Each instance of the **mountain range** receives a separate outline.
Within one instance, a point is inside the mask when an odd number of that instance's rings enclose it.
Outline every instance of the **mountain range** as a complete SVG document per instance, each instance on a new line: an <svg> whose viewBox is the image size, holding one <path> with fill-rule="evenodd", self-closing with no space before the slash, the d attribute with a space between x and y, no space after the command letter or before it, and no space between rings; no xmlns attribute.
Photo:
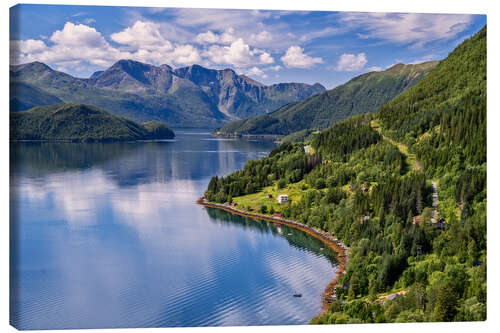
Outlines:
<svg viewBox="0 0 500 333"><path fill-rule="evenodd" d="M297 102L290 103L278 109L274 112L246 119L235 121L228 124L215 132L223 136L254 135L287 135L291 133L307 129L313 129L317 130L324 129L337 122L357 114L375 112L383 104L389 101L418 82L432 69L440 62L431 61L419 64L397 64L384 71L367 73L356 77L346 83L335 88Z"/></svg>
<svg viewBox="0 0 500 333"><path fill-rule="evenodd" d="M229 69L220 70L210 69L197 65L175 69L168 65L155 66L131 60L120 60L104 71L95 72L88 78L77 78L65 73L54 70L44 63L38 62L10 66L10 111L22 111L36 106L66 103L82 103L94 105L105 109L111 113L127 117L140 122L155 120L165 122L170 126L185 127L219 127L230 121L268 113L284 105L324 92L325 88L319 83L312 85L301 83L282 83L267 86Z"/></svg>

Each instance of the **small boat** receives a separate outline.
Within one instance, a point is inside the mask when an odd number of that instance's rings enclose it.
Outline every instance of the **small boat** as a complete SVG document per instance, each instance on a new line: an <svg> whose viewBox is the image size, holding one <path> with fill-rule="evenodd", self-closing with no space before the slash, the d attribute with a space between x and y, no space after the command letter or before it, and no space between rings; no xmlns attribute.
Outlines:
<svg viewBox="0 0 500 333"><path fill-rule="evenodd" d="M293 235L291 234L293 233L288 233L289 236Z"/></svg>
<svg viewBox="0 0 500 333"><path fill-rule="evenodd" d="M293 294L293 297L302 297L302 294L297 292Z"/></svg>

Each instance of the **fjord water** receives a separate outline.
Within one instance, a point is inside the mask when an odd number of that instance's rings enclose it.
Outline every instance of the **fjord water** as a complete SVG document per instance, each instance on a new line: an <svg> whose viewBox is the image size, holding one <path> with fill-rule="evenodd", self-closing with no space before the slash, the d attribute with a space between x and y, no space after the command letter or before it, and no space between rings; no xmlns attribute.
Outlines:
<svg viewBox="0 0 500 333"><path fill-rule="evenodd" d="M10 320L12 325L21 329L147 327L235 325L305 324L321 310L321 293L335 275L336 263L334 254L319 241L302 232L266 222L252 220L196 205L195 201L201 196L212 175L224 175L243 167L246 161L263 157L274 147L274 143L216 139L201 130L178 130L175 141L91 144L30 142L11 144L11 271ZM302 298L292 297L294 292L302 292Z"/></svg>

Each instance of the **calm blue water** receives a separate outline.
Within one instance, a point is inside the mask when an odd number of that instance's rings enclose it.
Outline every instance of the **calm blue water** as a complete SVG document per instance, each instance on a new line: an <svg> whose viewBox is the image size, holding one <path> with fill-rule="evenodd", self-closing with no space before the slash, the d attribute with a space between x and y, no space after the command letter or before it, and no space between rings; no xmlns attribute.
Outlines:
<svg viewBox="0 0 500 333"><path fill-rule="evenodd" d="M23 143L11 146L11 324L20 329L91 328L289 324L305 324L321 310L321 293L335 275L335 258L319 241L299 231L252 220L196 205L194 201L201 196L212 175L225 175L244 166L246 160L264 157L273 147L273 143L213 139L207 132L178 130L176 139L168 142L153 142L106 144ZM303 298L291 297L295 291L303 293Z"/></svg>

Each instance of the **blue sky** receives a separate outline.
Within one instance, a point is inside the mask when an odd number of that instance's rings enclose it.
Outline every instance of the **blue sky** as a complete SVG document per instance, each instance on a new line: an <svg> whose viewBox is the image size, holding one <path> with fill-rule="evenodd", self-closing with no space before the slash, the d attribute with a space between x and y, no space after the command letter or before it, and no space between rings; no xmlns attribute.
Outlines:
<svg viewBox="0 0 500 333"><path fill-rule="evenodd" d="M365 72L385 69L396 63L416 63L444 58L462 41L477 32L486 22L486 15L395 13L330 12L249 10L115 7L55 5L19 5L11 8L10 35L12 64L41 61L56 69L80 77L87 77L95 71L105 69L121 58L132 59L156 65L167 64L176 68L196 64L211 68L231 68L265 84L292 82L320 83L329 89Z"/></svg>

